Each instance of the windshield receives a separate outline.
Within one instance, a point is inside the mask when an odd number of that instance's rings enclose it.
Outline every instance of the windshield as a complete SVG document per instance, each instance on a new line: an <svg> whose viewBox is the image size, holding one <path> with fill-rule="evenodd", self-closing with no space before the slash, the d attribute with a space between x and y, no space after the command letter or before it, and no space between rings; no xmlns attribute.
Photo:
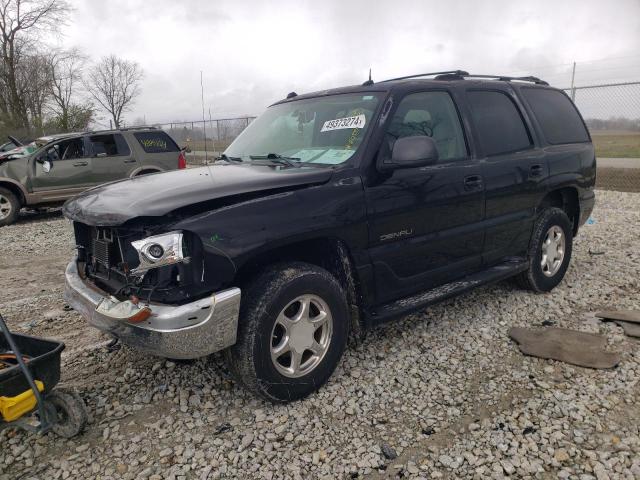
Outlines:
<svg viewBox="0 0 640 480"><path fill-rule="evenodd" d="M369 93L367 94L341 94L296 101L272 106L250 124L225 152L227 159L247 161L283 157L292 162L332 165L344 163L356 152L372 122L372 118L379 102L380 94Z"/></svg>

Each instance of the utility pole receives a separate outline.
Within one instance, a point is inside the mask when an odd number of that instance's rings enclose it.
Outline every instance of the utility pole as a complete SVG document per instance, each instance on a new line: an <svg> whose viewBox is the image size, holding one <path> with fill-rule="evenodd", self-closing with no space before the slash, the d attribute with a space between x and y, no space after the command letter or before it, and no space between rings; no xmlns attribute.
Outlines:
<svg viewBox="0 0 640 480"><path fill-rule="evenodd" d="M575 76L576 66L576 62L573 62L572 74L571 81L571 100L574 101L575 101Z"/></svg>
<svg viewBox="0 0 640 480"><path fill-rule="evenodd" d="M208 164L207 137L206 136L206 128L205 111L204 104L203 81L203 74L201 70L201 95L202 109L203 131L204 137L205 159L205 164Z"/></svg>

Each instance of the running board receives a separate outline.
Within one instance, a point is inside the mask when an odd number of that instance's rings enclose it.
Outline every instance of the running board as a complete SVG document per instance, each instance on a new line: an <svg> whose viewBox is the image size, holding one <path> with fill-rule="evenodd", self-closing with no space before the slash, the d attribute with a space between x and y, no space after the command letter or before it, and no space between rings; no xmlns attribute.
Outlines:
<svg viewBox="0 0 640 480"><path fill-rule="evenodd" d="M469 276L463 279L439 286L430 290L386 304L382 305L371 310L369 320L373 325L385 322L394 318L407 315L431 305L460 294L479 286L497 282L527 270L527 261L518 259L500 264Z"/></svg>

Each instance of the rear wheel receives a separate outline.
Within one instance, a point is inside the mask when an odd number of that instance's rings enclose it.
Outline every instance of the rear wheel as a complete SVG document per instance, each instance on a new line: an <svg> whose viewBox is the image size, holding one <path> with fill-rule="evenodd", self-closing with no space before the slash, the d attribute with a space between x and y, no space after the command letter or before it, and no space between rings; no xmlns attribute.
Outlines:
<svg viewBox="0 0 640 480"><path fill-rule="evenodd" d="M538 292L546 292L551 290L561 282L566 272L570 261L572 250L573 231L571 222L565 212L558 208L546 208L539 216L534 227L529 253L529 269L517 277L518 283L523 287Z"/></svg>
<svg viewBox="0 0 640 480"><path fill-rule="evenodd" d="M235 378L246 387L264 398L276 402L285 402L300 399L315 391L327 381L336 367L345 349L349 328L347 303L340 284L329 272L313 265L301 263L290 263L274 267L261 275L244 290L237 343L226 351L226 361Z"/></svg>
<svg viewBox="0 0 640 480"><path fill-rule="evenodd" d="M21 206L19 200L14 193L7 189L0 187L0 227L14 223L17 219Z"/></svg>

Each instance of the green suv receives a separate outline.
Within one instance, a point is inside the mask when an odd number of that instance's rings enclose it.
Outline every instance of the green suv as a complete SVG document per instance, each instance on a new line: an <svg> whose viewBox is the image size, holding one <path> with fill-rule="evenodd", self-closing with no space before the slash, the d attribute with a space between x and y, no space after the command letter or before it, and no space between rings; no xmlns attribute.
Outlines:
<svg viewBox="0 0 640 480"><path fill-rule="evenodd" d="M15 153L7 152L0 159L0 226L11 224L16 220L22 207L46 207L59 205L71 197L89 188L105 183L131 177L157 172L186 168L186 162L183 152L166 132L152 127L64 134L46 138L44 143L36 141L32 149L16 149Z"/></svg>

